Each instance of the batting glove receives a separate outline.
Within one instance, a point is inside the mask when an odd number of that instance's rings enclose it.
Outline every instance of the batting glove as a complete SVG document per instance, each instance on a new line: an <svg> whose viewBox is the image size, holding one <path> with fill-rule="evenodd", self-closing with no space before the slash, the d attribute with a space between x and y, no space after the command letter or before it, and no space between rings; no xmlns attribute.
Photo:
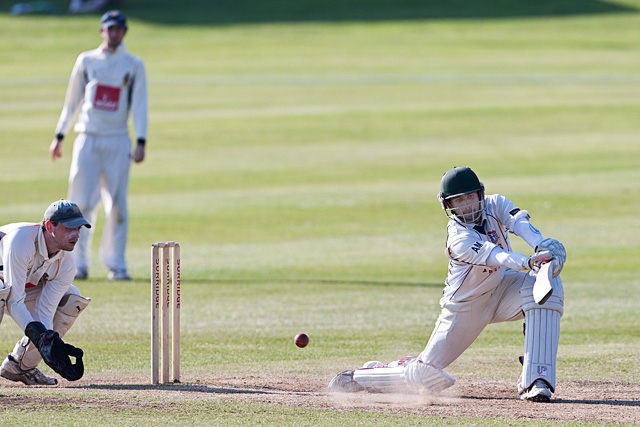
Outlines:
<svg viewBox="0 0 640 427"><path fill-rule="evenodd" d="M550 251L555 261L553 268L552 275L554 278L558 276L562 270L566 259L566 252L565 248L562 243L555 239L549 238L544 238L540 243L536 249L536 251Z"/></svg>
<svg viewBox="0 0 640 427"><path fill-rule="evenodd" d="M529 265L530 269L537 272L542 265L549 262L554 259L553 254L549 251L541 251L537 252L529 258Z"/></svg>

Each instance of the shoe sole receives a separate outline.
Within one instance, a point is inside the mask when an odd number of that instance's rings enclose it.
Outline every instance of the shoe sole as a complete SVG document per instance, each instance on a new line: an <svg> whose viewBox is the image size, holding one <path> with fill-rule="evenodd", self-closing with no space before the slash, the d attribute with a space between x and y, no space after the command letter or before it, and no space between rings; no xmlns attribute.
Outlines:
<svg viewBox="0 0 640 427"><path fill-rule="evenodd" d="M0 372L0 376L8 380L15 382L21 382L26 385L30 386L35 385L45 385L43 386L57 385L57 381L56 379L54 383L42 383L26 381L22 375L16 374L6 371L4 372Z"/></svg>
<svg viewBox="0 0 640 427"><path fill-rule="evenodd" d="M12 381L17 382L21 382L26 385L39 385L25 380L22 375L15 374L8 372L2 372L0 375L1 376L6 379Z"/></svg>
<svg viewBox="0 0 640 427"><path fill-rule="evenodd" d="M550 403L551 401L550 397L543 394L539 394L531 397L527 397L525 400L532 402L543 403Z"/></svg>
<svg viewBox="0 0 640 427"><path fill-rule="evenodd" d="M528 402L546 403L550 403L551 401L551 397L550 395L543 392L530 396L526 394L525 394L521 396L521 400L530 401Z"/></svg>
<svg viewBox="0 0 640 427"><path fill-rule="evenodd" d="M7 372L2 372L1 371L0 376L8 380L16 382L22 382L26 385L31 385L24 381L21 376Z"/></svg>

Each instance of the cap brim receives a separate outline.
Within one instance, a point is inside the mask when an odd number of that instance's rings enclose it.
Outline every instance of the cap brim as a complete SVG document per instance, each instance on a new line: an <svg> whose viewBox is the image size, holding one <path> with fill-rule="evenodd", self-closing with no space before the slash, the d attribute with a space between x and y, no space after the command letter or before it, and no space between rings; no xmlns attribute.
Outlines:
<svg viewBox="0 0 640 427"><path fill-rule="evenodd" d="M117 26L122 28L126 28L126 26L123 26L121 22L116 20L111 20L104 22L101 26L101 28L106 29L113 26Z"/></svg>
<svg viewBox="0 0 640 427"><path fill-rule="evenodd" d="M76 228L83 226L88 227L86 228L91 228L91 224L83 217L78 217L80 218L75 218L63 220L59 220L60 223L66 227L71 229Z"/></svg>

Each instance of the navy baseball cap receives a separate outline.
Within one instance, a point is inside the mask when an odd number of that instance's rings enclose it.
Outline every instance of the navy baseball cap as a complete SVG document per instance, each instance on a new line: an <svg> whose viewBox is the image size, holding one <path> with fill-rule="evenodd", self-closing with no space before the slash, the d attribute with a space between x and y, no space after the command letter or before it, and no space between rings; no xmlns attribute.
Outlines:
<svg viewBox="0 0 640 427"><path fill-rule="evenodd" d="M58 221L67 228L75 228L83 226L91 228L90 224L84 217L78 206L70 201L61 199L61 200L52 203L47 209L44 215L44 220L49 221L53 220Z"/></svg>
<svg viewBox="0 0 640 427"><path fill-rule="evenodd" d="M107 12L102 16L101 21L101 28L105 29L114 26L118 26L126 29L127 27L126 16L118 10L112 10Z"/></svg>

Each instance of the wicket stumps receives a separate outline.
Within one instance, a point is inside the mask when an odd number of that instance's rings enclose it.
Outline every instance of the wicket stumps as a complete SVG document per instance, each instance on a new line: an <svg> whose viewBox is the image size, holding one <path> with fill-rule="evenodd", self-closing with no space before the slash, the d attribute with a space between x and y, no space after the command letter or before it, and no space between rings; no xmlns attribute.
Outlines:
<svg viewBox="0 0 640 427"><path fill-rule="evenodd" d="M151 278L151 383L155 385L161 383L180 382L180 289L181 285L180 276L180 244L173 242L159 242L152 245ZM172 356L170 360L170 351L169 335L171 335L171 348ZM170 380L170 362L172 367ZM162 348L160 353L160 344Z"/></svg>

